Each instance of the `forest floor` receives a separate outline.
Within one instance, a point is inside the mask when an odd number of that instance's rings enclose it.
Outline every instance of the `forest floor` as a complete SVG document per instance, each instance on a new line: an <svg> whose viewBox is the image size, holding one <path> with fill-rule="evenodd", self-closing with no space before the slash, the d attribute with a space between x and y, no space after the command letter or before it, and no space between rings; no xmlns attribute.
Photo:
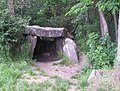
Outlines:
<svg viewBox="0 0 120 91"><path fill-rule="evenodd" d="M84 56L82 54L79 59L81 59L78 61L81 61L77 64L76 64L66 65L68 66L61 64L60 65L58 61L58 64L57 61L52 61L38 62L34 61L32 67L31 65L32 72L31 70L31 75L25 74L24 73L22 77L30 84L33 83L43 83L48 84L48 83L50 84L49 87L45 88L44 91L77 91L77 89L76 85L78 84L78 80L73 78L73 76L75 76L80 70L83 64L84 60ZM56 89L58 90L55 90Z"/></svg>
<svg viewBox="0 0 120 91"><path fill-rule="evenodd" d="M84 68L84 64L86 64L85 60L85 56L86 55L82 54L79 59L79 63L77 64L69 64L71 65L60 64L60 62L58 61L52 61L48 60L48 62L45 58L45 62L43 58L41 62L37 61L34 61L27 70L27 71L22 74L21 78L26 82L27 82L28 89L30 88L29 86L36 88L38 89L34 91L120 91L120 83L119 85L120 79L120 70L116 71L109 69L111 70L97 70L96 69L95 74L93 74L91 79L88 81L89 76L90 78L90 72L92 75L92 70L85 71L87 70L85 69ZM32 85L30 84L37 84L36 86ZM27 91L33 91L33 90L24 90Z"/></svg>

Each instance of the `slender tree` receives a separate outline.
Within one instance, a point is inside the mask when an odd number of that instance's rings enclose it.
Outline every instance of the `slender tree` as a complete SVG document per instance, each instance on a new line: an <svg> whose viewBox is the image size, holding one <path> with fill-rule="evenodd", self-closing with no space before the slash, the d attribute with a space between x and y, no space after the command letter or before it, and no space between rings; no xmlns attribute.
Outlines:
<svg viewBox="0 0 120 91"><path fill-rule="evenodd" d="M114 21L115 30L116 36L116 43L118 39L118 29L117 18L116 11L113 15Z"/></svg>
<svg viewBox="0 0 120 91"><path fill-rule="evenodd" d="M120 8L119 10L119 14L118 27L118 40L117 53L117 58L116 69L120 69Z"/></svg>
<svg viewBox="0 0 120 91"><path fill-rule="evenodd" d="M102 37L104 37L107 32L108 34L108 26L106 21L105 18L103 11L100 10L99 13L100 21L101 33Z"/></svg>
<svg viewBox="0 0 120 91"><path fill-rule="evenodd" d="M15 15L14 7L14 3L13 5L14 1L12 0L6 0L7 7L9 11L9 14L13 16Z"/></svg>

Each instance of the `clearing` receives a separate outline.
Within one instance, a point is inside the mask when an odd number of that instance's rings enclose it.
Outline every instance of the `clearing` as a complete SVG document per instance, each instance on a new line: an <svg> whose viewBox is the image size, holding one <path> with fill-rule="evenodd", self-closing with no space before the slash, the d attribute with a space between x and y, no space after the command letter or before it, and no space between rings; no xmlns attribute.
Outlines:
<svg viewBox="0 0 120 91"><path fill-rule="evenodd" d="M46 91L77 91L77 89L76 84L78 83L76 79L73 78L74 75L77 74L77 73L80 69L82 67L84 58L82 54L80 57L80 62L77 64L73 64L66 66L62 64L59 64L59 61L49 61L51 60L46 61L46 59L42 59L42 61L41 62L35 61L34 60L32 67L31 65L31 70L33 71L29 72L31 74L23 74L22 78L28 82L29 84L34 83L50 84L43 89L41 90Z"/></svg>

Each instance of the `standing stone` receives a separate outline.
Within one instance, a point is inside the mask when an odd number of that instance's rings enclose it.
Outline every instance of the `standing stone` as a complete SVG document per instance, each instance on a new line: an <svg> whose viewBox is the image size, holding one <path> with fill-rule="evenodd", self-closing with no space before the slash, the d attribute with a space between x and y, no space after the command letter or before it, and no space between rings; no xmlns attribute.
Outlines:
<svg viewBox="0 0 120 91"><path fill-rule="evenodd" d="M63 47L63 52L69 59L71 61L74 63L78 63L78 59L76 50L76 46L75 42L71 39L70 38L66 38L65 41L65 45Z"/></svg>
<svg viewBox="0 0 120 91"><path fill-rule="evenodd" d="M29 49L29 56L32 57L33 57L34 48L35 48L37 41L37 37L35 36L30 36L28 37Z"/></svg>
<svg viewBox="0 0 120 91"><path fill-rule="evenodd" d="M64 40L63 38L58 38L56 41L56 52L63 52Z"/></svg>

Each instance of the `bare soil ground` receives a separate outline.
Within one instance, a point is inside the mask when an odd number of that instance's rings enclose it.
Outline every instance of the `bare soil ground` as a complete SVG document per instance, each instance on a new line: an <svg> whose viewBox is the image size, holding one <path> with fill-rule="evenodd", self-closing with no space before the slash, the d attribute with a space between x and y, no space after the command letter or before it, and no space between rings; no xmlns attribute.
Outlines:
<svg viewBox="0 0 120 91"><path fill-rule="evenodd" d="M66 91L77 91L76 88L77 80L72 78L72 76L73 76L79 71L82 66L84 58L84 57L82 54L80 57L80 62L77 64L72 64L68 66L63 65L59 64L56 64L55 66L55 61L51 61L54 59L52 58L46 58L48 59L43 58L38 61L34 61L33 64L35 65L31 66L31 67L35 74L37 74L37 75L33 77L31 76L29 76L26 74L23 75L24 79L29 83L36 82L43 82L48 80L52 82L54 85L55 83L56 82L52 79L50 78L55 77L59 77L63 79L68 80L70 84L68 90ZM41 70L42 72L39 71Z"/></svg>
<svg viewBox="0 0 120 91"><path fill-rule="evenodd" d="M38 67L40 67L41 71L42 70L47 74L49 78L48 79L52 77L55 77L56 76L61 78L64 79L68 80L70 83L71 84L73 85L71 86L70 87L68 91L76 91L75 88L75 86L73 86L74 83L74 85L78 83L77 82L76 80L71 78L73 76L77 73L78 70L79 72L80 68L80 64L74 64L69 66L57 65L52 65L55 63L51 62L45 63L38 62L33 63ZM45 79L47 80L45 76L43 79L42 77L43 82Z"/></svg>

